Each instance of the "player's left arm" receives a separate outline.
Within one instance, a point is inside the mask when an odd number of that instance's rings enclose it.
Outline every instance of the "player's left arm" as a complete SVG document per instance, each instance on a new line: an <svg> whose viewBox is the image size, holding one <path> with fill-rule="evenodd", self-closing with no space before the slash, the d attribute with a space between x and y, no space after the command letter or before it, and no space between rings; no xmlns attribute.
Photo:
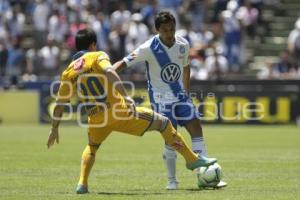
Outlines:
<svg viewBox="0 0 300 200"><path fill-rule="evenodd" d="M185 52L183 60L183 82L184 88L186 91L188 95L190 92L190 73L189 56L189 51L190 47L188 43L188 41L185 46Z"/></svg>
<svg viewBox="0 0 300 200"><path fill-rule="evenodd" d="M184 67L183 70L183 82L184 88L189 95L190 91L190 66L188 65Z"/></svg>
<svg viewBox="0 0 300 200"><path fill-rule="evenodd" d="M47 147L49 148L54 144L55 140L58 145L59 142L59 132L58 130L60 122L60 117L61 119L64 110L64 106L62 105L56 104L53 113L52 125L48 138Z"/></svg>

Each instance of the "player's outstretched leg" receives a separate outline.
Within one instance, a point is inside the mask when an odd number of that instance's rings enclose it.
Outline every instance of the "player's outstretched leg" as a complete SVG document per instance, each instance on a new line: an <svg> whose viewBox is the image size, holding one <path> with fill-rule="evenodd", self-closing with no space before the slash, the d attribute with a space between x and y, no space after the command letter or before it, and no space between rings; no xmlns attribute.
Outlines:
<svg viewBox="0 0 300 200"><path fill-rule="evenodd" d="M76 190L76 193L79 194L84 194L88 192L88 177L95 161L95 156L98 149L100 145L89 145L91 144L87 145L84 151L83 151L81 164L80 177Z"/></svg>
<svg viewBox="0 0 300 200"><path fill-rule="evenodd" d="M166 144L173 147L176 151L177 151L185 158L186 162L186 167L191 170L193 170L199 167L212 165L213 164L218 160L214 158L207 158L203 156L199 156L193 152L192 151L187 145L181 134L176 131L167 117L165 117L157 113L154 113L154 120L149 130L153 130L154 129L160 131L162 136L164 139Z"/></svg>

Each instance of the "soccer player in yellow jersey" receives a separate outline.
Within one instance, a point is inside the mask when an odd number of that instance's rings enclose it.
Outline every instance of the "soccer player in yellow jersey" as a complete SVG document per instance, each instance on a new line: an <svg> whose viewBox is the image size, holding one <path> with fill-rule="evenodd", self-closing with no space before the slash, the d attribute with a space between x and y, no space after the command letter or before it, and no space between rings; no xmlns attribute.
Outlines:
<svg viewBox="0 0 300 200"><path fill-rule="evenodd" d="M53 114L52 125L47 144L49 149L55 142L59 143L59 136L58 129L61 117L64 109L64 105L70 101L70 97L75 93L79 97L88 114L88 144L83 152L81 165L80 178L76 190L77 194L83 194L88 192L88 177L94 162L96 153L101 144L111 132L116 131L138 136L142 136L145 131L156 130L160 132L166 143L173 147L183 156L186 161L186 166L190 171L202 166L208 166L216 162L216 158L211 158L199 157L191 151L182 137L174 128L167 118L146 108L140 107L136 107L134 102L128 95L117 73L113 70L107 54L101 51L96 51L96 44L97 42L95 33L89 29L79 30L76 36L76 47L79 52L75 55L74 59L62 74L60 85Z"/></svg>

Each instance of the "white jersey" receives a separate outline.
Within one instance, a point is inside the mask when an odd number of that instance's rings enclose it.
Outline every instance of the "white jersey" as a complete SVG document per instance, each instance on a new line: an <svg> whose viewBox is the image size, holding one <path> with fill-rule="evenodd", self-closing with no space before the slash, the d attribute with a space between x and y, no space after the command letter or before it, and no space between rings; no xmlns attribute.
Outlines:
<svg viewBox="0 0 300 200"><path fill-rule="evenodd" d="M179 36L175 36L175 44L169 48L163 44L160 40L158 34L141 45L134 51L129 55L123 59L127 66L131 66L140 62L144 62L146 63L148 82L148 90L151 103L159 103L163 102L166 103L177 102L184 96L185 92L182 79L183 79L183 67L188 65L189 46L188 42L184 38Z"/></svg>

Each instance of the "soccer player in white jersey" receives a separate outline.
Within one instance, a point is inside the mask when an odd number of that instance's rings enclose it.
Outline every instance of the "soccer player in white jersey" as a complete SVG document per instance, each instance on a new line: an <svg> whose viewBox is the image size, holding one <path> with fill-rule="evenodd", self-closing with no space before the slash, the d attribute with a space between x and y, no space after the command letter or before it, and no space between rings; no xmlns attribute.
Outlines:
<svg viewBox="0 0 300 200"><path fill-rule="evenodd" d="M192 140L192 150L202 156L206 157L207 153L203 137L202 129L197 108L193 105L189 96L190 86L189 47L189 43L184 38L175 35L176 22L174 16L167 12L159 12L155 18L155 27L158 34L139 46L136 50L122 60L115 63L112 67L118 72L127 67L145 61L148 79L148 90L149 96L153 110L164 115L169 118L175 128L177 128L177 124L186 128L190 135ZM178 189L178 183L176 177L176 151L171 147L165 144L163 156L168 172L168 182L167 189ZM217 187L223 187L227 185L225 182L221 181Z"/></svg>

